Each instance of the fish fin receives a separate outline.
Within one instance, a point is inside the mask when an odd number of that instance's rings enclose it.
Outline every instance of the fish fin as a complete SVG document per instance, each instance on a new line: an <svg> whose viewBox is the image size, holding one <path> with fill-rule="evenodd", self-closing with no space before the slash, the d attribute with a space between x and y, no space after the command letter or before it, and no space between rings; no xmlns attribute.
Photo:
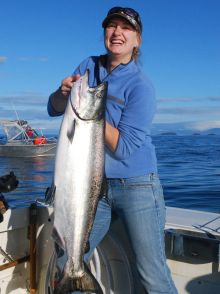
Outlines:
<svg viewBox="0 0 220 294"><path fill-rule="evenodd" d="M100 194L100 198L101 198L107 195L108 191L108 185L106 177L104 177L102 182Z"/></svg>
<svg viewBox="0 0 220 294"><path fill-rule="evenodd" d="M74 277L74 278L68 275L64 269L64 274L61 278L60 282L57 283L53 293L56 294L60 294L67 293L75 291L88 292L90 293L103 294L103 292L99 284L93 275L85 264L85 270L82 276L78 277Z"/></svg>
<svg viewBox="0 0 220 294"><path fill-rule="evenodd" d="M55 195L56 187L53 182L50 188L49 186L46 190L45 195L45 203L49 205L53 205L54 203Z"/></svg>
<svg viewBox="0 0 220 294"><path fill-rule="evenodd" d="M65 252L64 249L62 249L55 241L54 244L55 251L57 258L59 258L63 256L64 256Z"/></svg>
<svg viewBox="0 0 220 294"><path fill-rule="evenodd" d="M54 201L55 197L56 186L52 183L51 187L47 187L46 191L45 192L45 197L42 201L42 199L37 199L36 202L41 205L45 207L50 207L54 205Z"/></svg>
<svg viewBox="0 0 220 294"><path fill-rule="evenodd" d="M88 240L85 247L85 253L88 253L90 250L90 242Z"/></svg>
<svg viewBox="0 0 220 294"><path fill-rule="evenodd" d="M54 227L53 226L52 234L52 238L53 238L56 245L59 248L63 250L65 250L65 245L60 236L56 228Z"/></svg>
<svg viewBox="0 0 220 294"><path fill-rule="evenodd" d="M74 118L70 127L67 132L67 136L70 142L72 143L75 131L75 120Z"/></svg>

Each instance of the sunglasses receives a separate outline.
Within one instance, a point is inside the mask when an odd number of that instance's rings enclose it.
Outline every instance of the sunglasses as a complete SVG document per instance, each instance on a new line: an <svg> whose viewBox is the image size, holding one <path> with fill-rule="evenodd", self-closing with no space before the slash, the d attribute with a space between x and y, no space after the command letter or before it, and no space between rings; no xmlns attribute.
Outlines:
<svg viewBox="0 0 220 294"><path fill-rule="evenodd" d="M108 13L108 16L115 13L120 13L125 14L130 17L134 19L139 25L141 30L142 30L142 25L141 20L139 15L134 9L130 8L116 7L114 7L110 9Z"/></svg>

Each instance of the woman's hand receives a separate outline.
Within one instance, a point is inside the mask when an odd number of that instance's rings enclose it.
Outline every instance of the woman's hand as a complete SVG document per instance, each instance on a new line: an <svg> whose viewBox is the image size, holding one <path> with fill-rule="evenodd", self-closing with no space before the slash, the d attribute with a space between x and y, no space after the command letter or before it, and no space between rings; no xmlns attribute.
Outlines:
<svg viewBox="0 0 220 294"><path fill-rule="evenodd" d="M80 75L78 74L76 75L70 76L65 78L65 79L62 80L60 88L59 88L62 94L65 96L69 95L69 94L74 83L76 81L80 78Z"/></svg>
<svg viewBox="0 0 220 294"><path fill-rule="evenodd" d="M67 77L62 80L61 85L55 92L50 95L48 105L48 112L50 116L54 116L58 115L55 113L58 112L60 116L60 114L64 113L67 103L69 95L71 91L71 89L75 81L76 82L80 77L79 73L75 75Z"/></svg>

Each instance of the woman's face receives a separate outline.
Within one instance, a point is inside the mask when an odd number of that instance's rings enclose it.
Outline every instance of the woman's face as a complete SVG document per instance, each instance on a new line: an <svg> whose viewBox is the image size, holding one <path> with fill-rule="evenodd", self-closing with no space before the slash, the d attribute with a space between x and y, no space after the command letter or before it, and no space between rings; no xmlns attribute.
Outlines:
<svg viewBox="0 0 220 294"><path fill-rule="evenodd" d="M125 63L130 61L133 51L134 47L139 47L141 40L140 41L140 36L130 23L126 21L121 18L113 18L112 21L111 19L105 29L105 46L109 54L114 56L121 57L121 61Z"/></svg>

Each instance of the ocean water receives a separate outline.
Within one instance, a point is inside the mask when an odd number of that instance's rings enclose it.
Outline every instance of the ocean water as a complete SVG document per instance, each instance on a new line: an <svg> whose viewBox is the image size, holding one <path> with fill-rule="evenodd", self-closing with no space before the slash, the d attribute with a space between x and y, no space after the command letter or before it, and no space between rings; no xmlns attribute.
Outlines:
<svg viewBox="0 0 220 294"><path fill-rule="evenodd" d="M159 136L153 137L153 141L156 147L158 162L158 167L161 180L164 190L166 205L170 206L207 211L220 213L220 135L193 135L191 136Z"/></svg>
<svg viewBox="0 0 220 294"><path fill-rule="evenodd" d="M205 135L179 136L159 135L153 137L153 142L156 148L158 163L158 168L164 191L165 201L167 206L171 206L199 210L215 212L220 213L220 135ZM54 157L36 158L12 158L0 157L0 176L13 170L19 181L19 185L17 189L9 193L4 194L11 208L28 206L37 199L43 199L46 190L51 184L54 167Z"/></svg>

